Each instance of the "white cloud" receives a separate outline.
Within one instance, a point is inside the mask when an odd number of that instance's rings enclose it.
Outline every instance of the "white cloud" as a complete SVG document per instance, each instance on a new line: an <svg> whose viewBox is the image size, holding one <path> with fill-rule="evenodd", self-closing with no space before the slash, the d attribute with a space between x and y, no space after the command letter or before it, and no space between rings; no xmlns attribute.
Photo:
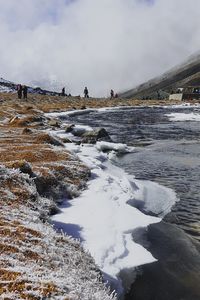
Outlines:
<svg viewBox="0 0 200 300"><path fill-rule="evenodd" d="M153 5L148 5L153 1L137 0L76 0L72 1L56 0L0 0L0 56L1 76L13 81L26 83L37 82L48 86L50 81L55 80L59 82L60 86L65 85L68 91L74 94L81 94L86 84L93 95L103 96L107 94L112 87L117 91L132 87L172 67L200 48L200 34L199 19L200 1L194 0L156 0ZM72 3L67 5L67 1Z"/></svg>

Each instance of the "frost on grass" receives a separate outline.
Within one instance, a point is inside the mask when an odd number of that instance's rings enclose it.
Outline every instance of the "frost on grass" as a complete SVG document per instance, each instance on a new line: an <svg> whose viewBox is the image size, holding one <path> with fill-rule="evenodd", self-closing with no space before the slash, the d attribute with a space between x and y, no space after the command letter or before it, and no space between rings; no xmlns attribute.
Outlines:
<svg viewBox="0 0 200 300"><path fill-rule="evenodd" d="M32 300L47 299L70 300L86 299L90 300L115 299L115 296L109 292L102 281L101 275L90 255L85 253L78 242L62 234L58 234L49 223L40 220L41 211L41 203L45 204L48 208L49 203L48 199L41 198L37 192L36 186L33 180L26 174L21 173L17 170L4 168L6 167L0 165L0 191L1 195L0 202L1 207L0 230L1 241L0 244L0 291L1 299L28 299Z"/></svg>

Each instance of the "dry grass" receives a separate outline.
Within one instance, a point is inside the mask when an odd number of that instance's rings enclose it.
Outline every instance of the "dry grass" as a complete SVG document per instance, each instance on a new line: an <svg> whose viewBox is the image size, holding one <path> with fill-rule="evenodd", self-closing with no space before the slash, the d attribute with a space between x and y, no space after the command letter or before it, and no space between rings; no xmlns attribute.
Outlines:
<svg viewBox="0 0 200 300"><path fill-rule="evenodd" d="M62 296L65 294L63 288L50 281L42 281L43 274L47 274L52 273L56 266L51 257L48 257L48 247L47 240L41 231L33 229L26 225L28 218L37 211L38 199L38 195L31 180L16 172L12 171L11 175L0 178L0 192L1 196L0 201L1 210L0 225L0 263L1 267L0 272L0 295L10 293L14 295L15 299L37 300L42 298L49 299L56 295L68 300L68 298ZM43 178L45 183L51 184L55 185L55 190L63 180L63 184L71 184L79 186L81 181L88 170L65 150L54 146L55 145L63 145L47 133L43 133L38 130L31 132L23 129L26 127L37 127L43 117L37 109L43 106L38 104L42 97L33 96L31 101L37 102L30 105L30 103L23 104L16 100L15 96L11 94L7 94L0 97L3 101L0 113L0 125L1 129L0 138L0 163L12 170L14 169L23 171L27 171L27 174L34 172L36 177ZM29 280L27 274L14 270L14 269L23 264L37 267L38 280L34 279L34 281ZM1 123L1 118L9 118L10 120L18 114L23 115L10 121ZM37 222L41 223L37 212ZM2 299L14 299L6 296ZM22 213L22 208L28 210Z"/></svg>
<svg viewBox="0 0 200 300"><path fill-rule="evenodd" d="M57 152L49 148L50 149L40 149L39 145L37 150L33 150L31 151L26 149L26 146L24 146L22 151L22 147L21 146L20 152L15 152L15 149L11 150L8 152L7 150L1 151L0 156L0 161L3 163L19 160L21 161L24 160L28 162L33 163L60 161L66 161L69 159L69 155L66 150L62 152L57 151Z"/></svg>
<svg viewBox="0 0 200 300"><path fill-rule="evenodd" d="M49 133L43 133L38 135L37 135L33 141L33 143L40 144L49 144L57 146L63 146L62 142L57 139L56 139L48 134Z"/></svg>

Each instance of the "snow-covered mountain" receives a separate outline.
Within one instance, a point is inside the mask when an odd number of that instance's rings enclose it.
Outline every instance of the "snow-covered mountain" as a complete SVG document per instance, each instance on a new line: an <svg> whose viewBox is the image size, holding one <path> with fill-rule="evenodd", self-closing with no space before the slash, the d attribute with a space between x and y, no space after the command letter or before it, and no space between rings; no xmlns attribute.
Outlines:
<svg viewBox="0 0 200 300"><path fill-rule="evenodd" d="M0 78L0 93L11 93L16 92L17 84L13 82L3 79L5 78ZM55 96L60 94L57 92L46 90L39 87L32 87L28 86L28 91L29 93L38 94L51 95Z"/></svg>
<svg viewBox="0 0 200 300"><path fill-rule="evenodd" d="M2 78L0 78L0 92L6 93L13 92L15 91L15 87L16 85L12 82L6 80Z"/></svg>
<svg viewBox="0 0 200 300"><path fill-rule="evenodd" d="M189 57L189 58L182 64L175 67L167 72L140 85L134 88L127 91L122 92L119 96L126 98L137 98L148 97L155 98L158 94L165 97L173 90L175 90L180 87L195 86L200 86L200 54L199 52Z"/></svg>

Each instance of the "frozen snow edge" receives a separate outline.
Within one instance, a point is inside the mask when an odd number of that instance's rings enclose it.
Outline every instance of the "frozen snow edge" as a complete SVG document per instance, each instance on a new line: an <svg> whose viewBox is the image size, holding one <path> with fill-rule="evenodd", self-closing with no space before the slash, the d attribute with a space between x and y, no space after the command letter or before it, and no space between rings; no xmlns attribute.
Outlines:
<svg viewBox="0 0 200 300"><path fill-rule="evenodd" d="M172 108L170 107L177 108L184 108L182 109L191 108L195 108L200 106L200 104L199 103L193 104L185 102L184 103L168 105L162 105L164 106L156 105L139 105L141 106L135 105L129 106L125 105L113 107L93 108L89 108L73 110L70 109L70 110L62 112L56 112L46 113L45 115L48 117L63 117L81 115L93 112L98 112L98 111L102 112L111 111L115 111L121 109L131 109L135 108L139 109L140 108L150 107L157 108L155 107Z"/></svg>
<svg viewBox="0 0 200 300"><path fill-rule="evenodd" d="M166 114L166 115L169 119L171 121L181 122L182 121L194 121L199 122L200 120L200 115L199 113L195 113L191 112L192 113L174 113Z"/></svg>
<svg viewBox="0 0 200 300"><path fill-rule="evenodd" d="M113 156L112 152L108 154L103 153L104 148L109 146L109 150L113 149L114 153L126 149L127 145L101 142L94 146L85 144L83 145L76 145L72 143L65 145L66 149L72 152L91 169L92 178L88 183L88 189L82 192L80 196L68 202L67 208L63 208L60 214L53 217L53 220L56 227L63 230L67 234L80 239L84 249L90 252L96 263L104 274L105 277L117 292L119 296L123 294L123 289L121 280L119 277L120 272L125 269L133 270L136 267L148 263L154 262L155 258L143 247L133 241L132 234L135 229L142 228L146 228L149 224L160 222L160 218L145 215L134 206L134 201L140 201L143 206L148 210L162 216L169 212L172 206L177 200L175 193L170 189L148 181L139 181L134 178L129 176L121 169L113 165L111 160ZM59 136L60 134L63 138L63 132L53 133ZM160 201L160 195L162 195L162 201Z"/></svg>

